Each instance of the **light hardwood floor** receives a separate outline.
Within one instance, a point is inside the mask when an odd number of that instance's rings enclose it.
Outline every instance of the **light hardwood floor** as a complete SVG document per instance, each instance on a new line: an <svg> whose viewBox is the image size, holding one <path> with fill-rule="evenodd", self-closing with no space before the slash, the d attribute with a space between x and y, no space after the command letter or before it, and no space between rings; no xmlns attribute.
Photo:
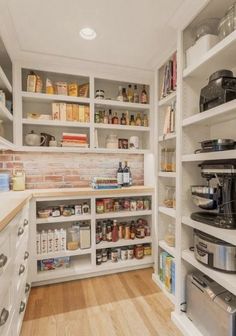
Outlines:
<svg viewBox="0 0 236 336"><path fill-rule="evenodd" d="M31 292L22 328L21 336L147 336L151 335L160 336L181 336L181 334L171 321L170 316L173 307L171 303L152 281L151 277L153 269L148 269L140 270L69 282L41 287L33 288Z"/></svg>

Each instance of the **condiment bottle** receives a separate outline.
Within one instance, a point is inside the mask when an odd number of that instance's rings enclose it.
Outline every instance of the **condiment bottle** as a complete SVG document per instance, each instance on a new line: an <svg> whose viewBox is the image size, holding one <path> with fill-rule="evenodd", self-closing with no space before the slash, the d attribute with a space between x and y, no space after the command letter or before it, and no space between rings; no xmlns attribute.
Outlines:
<svg viewBox="0 0 236 336"><path fill-rule="evenodd" d="M139 94L137 89L137 85L134 85L134 93L133 94L134 98L133 102L134 100L134 103L139 103Z"/></svg>
<svg viewBox="0 0 236 336"><path fill-rule="evenodd" d="M136 117L136 121L135 122L136 126L141 126L142 124L142 122L141 117L139 112L138 112Z"/></svg>
<svg viewBox="0 0 236 336"><path fill-rule="evenodd" d="M136 126L135 125L134 115L131 115L130 121L130 125L132 126Z"/></svg>
<svg viewBox="0 0 236 336"><path fill-rule="evenodd" d="M126 88L122 88L122 92L123 100L124 102L128 102L128 97L126 92Z"/></svg>
<svg viewBox="0 0 236 336"><path fill-rule="evenodd" d="M130 225L128 224L126 224L125 229L125 235L124 239L128 240L129 238L130 240L130 235L131 237L130 232Z"/></svg>
<svg viewBox="0 0 236 336"><path fill-rule="evenodd" d="M135 235L136 231L135 229L135 225L134 221L131 222L130 235L130 239L135 239Z"/></svg>
<svg viewBox="0 0 236 336"><path fill-rule="evenodd" d="M102 240L105 241L107 240L107 226L106 221L103 221L102 228Z"/></svg>
<svg viewBox="0 0 236 336"><path fill-rule="evenodd" d="M122 87L123 86L119 86L118 90L118 94L117 99L119 101L123 101Z"/></svg>
<svg viewBox="0 0 236 336"><path fill-rule="evenodd" d="M129 102L133 102L134 100L134 96L131 84L129 84L128 87L127 94L128 100Z"/></svg>
<svg viewBox="0 0 236 336"><path fill-rule="evenodd" d="M148 102L148 98L145 85L143 85L143 88L141 94L141 99L140 99L142 104L147 104Z"/></svg>
<svg viewBox="0 0 236 336"><path fill-rule="evenodd" d="M118 235L118 231L117 220L113 220L113 224L112 235L112 242L114 242L118 241L119 237Z"/></svg>
<svg viewBox="0 0 236 336"><path fill-rule="evenodd" d="M108 124L112 124L112 111L113 110L109 109L108 120Z"/></svg>
<svg viewBox="0 0 236 336"><path fill-rule="evenodd" d="M117 112L115 112L115 114L112 118L112 124L119 124L119 119L117 115Z"/></svg>
<svg viewBox="0 0 236 336"><path fill-rule="evenodd" d="M112 240L112 233L111 226L109 223L107 226L106 236L106 240L109 242L113 241Z"/></svg>
<svg viewBox="0 0 236 336"><path fill-rule="evenodd" d="M105 113L103 120L104 125L105 124L108 124L109 122L109 116Z"/></svg>
<svg viewBox="0 0 236 336"><path fill-rule="evenodd" d="M125 113L122 113L122 116L120 120L120 124L122 125L126 125L126 120Z"/></svg>
<svg viewBox="0 0 236 336"><path fill-rule="evenodd" d="M148 127L148 119L146 114L144 114L142 124L144 127Z"/></svg>

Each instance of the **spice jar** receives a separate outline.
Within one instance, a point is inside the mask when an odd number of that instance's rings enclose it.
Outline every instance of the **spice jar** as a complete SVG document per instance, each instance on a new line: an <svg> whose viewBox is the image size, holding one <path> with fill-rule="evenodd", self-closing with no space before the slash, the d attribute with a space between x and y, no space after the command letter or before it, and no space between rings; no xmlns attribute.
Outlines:
<svg viewBox="0 0 236 336"><path fill-rule="evenodd" d="M147 198L143 200L143 210L150 210L151 206L150 205L150 200Z"/></svg>
<svg viewBox="0 0 236 336"><path fill-rule="evenodd" d="M136 259L142 259L144 256L144 249L143 245L135 245L134 254Z"/></svg>
<svg viewBox="0 0 236 336"><path fill-rule="evenodd" d="M106 240L109 242L113 241L112 240L112 231L111 226L109 223L106 228Z"/></svg>
<svg viewBox="0 0 236 336"><path fill-rule="evenodd" d="M166 186L165 189L165 197L163 202L165 206L169 208L173 208L175 203L174 194L175 196L175 187L171 186Z"/></svg>
<svg viewBox="0 0 236 336"><path fill-rule="evenodd" d="M96 200L96 213L100 214L103 213L104 213L104 204L103 199L98 199L100 200Z"/></svg>
<svg viewBox="0 0 236 336"><path fill-rule="evenodd" d="M137 209L137 205L136 200L131 200L130 203L130 211L136 211Z"/></svg>
<svg viewBox="0 0 236 336"><path fill-rule="evenodd" d="M161 171L168 172L174 172L176 167L175 166L175 149L173 148L163 148L161 151Z"/></svg>
<svg viewBox="0 0 236 336"><path fill-rule="evenodd" d="M113 210L114 208L114 212L119 212L120 210L120 205L118 200L117 199L114 203Z"/></svg>
<svg viewBox="0 0 236 336"><path fill-rule="evenodd" d="M173 247L175 246L175 229L174 225L170 224L169 223L164 239L168 246Z"/></svg>
<svg viewBox="0 0 236 336"><path fill-rule="evenodd" d="M144 244L144 256L150 256L152 254L151 245L149 244Z"/></svg>
<svg viewBox="0 0 236 336"><path fill-rule="evenodd" d="M124 225L121 223L119 223L118 226L118 235L119 239L123 239L124 237Z"/></svg>
<svg viewBox="0 0 236 336"><path fill-rule="evenodd" d="M101 265L102 261L102 254L101 253L97 253L96 256L96 265Z"/></svg>
<svg viewBox="0 0 236 336"><path fill-rule="evenodd" d="M143 210L143 205L144 207L143 200L142 199L138 199L136 202L136 207L137 211L139 211Z"/></svg>

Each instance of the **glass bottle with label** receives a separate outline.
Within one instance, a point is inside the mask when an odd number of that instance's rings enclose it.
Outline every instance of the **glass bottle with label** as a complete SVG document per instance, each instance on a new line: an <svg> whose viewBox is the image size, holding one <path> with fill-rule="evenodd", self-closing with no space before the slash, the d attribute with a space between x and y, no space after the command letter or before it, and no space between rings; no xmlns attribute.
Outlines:
<svg viewBox="0 0 236 336"><path fill-rule="evenodd" d="M134 95L133 93L134 100L133 98L134 103L139 103L139 94L137 89L137 85L134 85Z"/></svg>
<svg viewBox="0 0 236 336"><path fill-rule="evenodd" d="M115 112L114 116L112 118L112 124L119 124L119 119L117 115L117 112Z"/></svg>
<svg viewBox="0 0 236 336"><path fill-rule="evenodd" d="M113 110L109 109L108 120L108 124L112 124L112 111Z"/></svg>
<svg viewBox="0 0 236 336"><path fill-rule="evenodd" d="M119 86L118 91L117 101L123 101L122 86Z"/></svg>
<svg viewBox="0 0 236 336"><path fill-rule="evenodd" d="M136 121L135 122L136 126L141 126L142 124L141 116L139 112L138 112L136 117Z"/></svg>
<svg viewBox="0 0 236 336"><path fill-rule="evenodd" d="M130 84L129 83L127 92L128 100L129 102L133 102L134 100L134 96L132 88L132 85Z"/></svg>
<svg viewBox="0 0 236 336"><path fill-rule="evenodd" d="M141 99L140 99L142 104L147 104L148 102L148 98L146 90L146 86L144 84L143 87L141 94Z"/></svg>
<svg viewBox="0 0 236 336"><path fill-rule="evenodd" d="M126 125L129 125L130 121L129 120L129 111L126 111L125 113L126 121Z"/></svg>
<svg viewBox="0 0 236 336"><path fill-rule="evenodd" d="M125 166L123 170L123 185L124 187L128 187L130 182L130 173L127 161L125 161Z"/></svg>
<svg viewBox="0 0 236 336"><path fill-rule="evenodd" d="M130 121L130 125L132 126L136 126L135 125L134 115L131 115Z"/></svg>
<svg viewBox="0 0 236 336"><path fill-rule="evenodd" d="M148 127L148 119L146 114L144 114L142 123L144 127Z"/></svg>
<svg viewBox="0 0 236 336"><path fill-rule="evenodd" d="M123 184L123 175L122 162L119 162L119 167L117 171L117 181L118 185L122 186Z"/></svg>
<svg viewBox="0 0 236 336"><path fill-rule="evenodd" d="M117 220L113 220L112 236L112 242L117 242L119 238L118 235L118 231Z"/></svg>
<svg viewBox="0 0 236 336"><path fill-rule="evenodd" d="M105 112L104 116L103 121L104 124L108 124L109 122L109 117L107 113Z"/></svg>
<svg viewBox="0 0 236 336"><path fill-rule="evenodd" d="M122 88L122 92L123 100L124 102L128 102L128 97L126 92L126 88Z"/></svg>
<svg viewBox="0 0 236 336"><path fill-rule="evenodd" d="M120 124L122 125L126 125L126 120L125 113L122 113L122 116L120 120Z"/></svg>

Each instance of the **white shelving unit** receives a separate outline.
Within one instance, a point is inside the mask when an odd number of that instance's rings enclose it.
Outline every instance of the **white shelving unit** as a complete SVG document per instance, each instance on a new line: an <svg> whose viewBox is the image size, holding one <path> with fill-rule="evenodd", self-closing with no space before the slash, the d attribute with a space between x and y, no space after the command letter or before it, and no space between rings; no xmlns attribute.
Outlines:
<svg viewBox="0 0 236 336"><path fill-rule="evenodd" d="M39 285L49 283L54 283L66 280L92 276L141 268L145 267L149 267L153 265L153 255L149 256L145 256L141 259L123 260L119 260L115 263L108 261L100 265L96 265L96 252L97 250L142 244L149 244L153 245L154 233L154 223L153 210L113 212L96 215L96 199L107 198L130 198L147 197L151 199L152 209L154 198L154 188L144 188L138 187L136 191L135 186L128 193L126 189L106 191L96 191L96 197L93 193L93 190L86 192L86 195L80 196L81 195L68 196L65 192L64 196L55 197L37 196L31 201L30 227L31 241L31 245L30 249L32 257L31 267L30 268L32 281L34 285ZM39 254L36 253L36 232L44 230L66 228L70 227L73 222L85 222L90 225L91 239L91 247L88 249L81 249ZM150 226L151 231L151 235L141 239L121 239L116 242L110 242L102 241L96 245L96 224L98 220L112 219L117 218L119 223L119 218L127 221L136 220L141 217L145 218ZM43 218L38 218L36 215L37 210L46 207L62 204L72 204L83 203L85 200L90 205L91 213L82 215L72 216L64 217L66 216ZM39 271L37 265L40 260L58 257L70 257L70 267L68 268L46 271Z"/></svg>

